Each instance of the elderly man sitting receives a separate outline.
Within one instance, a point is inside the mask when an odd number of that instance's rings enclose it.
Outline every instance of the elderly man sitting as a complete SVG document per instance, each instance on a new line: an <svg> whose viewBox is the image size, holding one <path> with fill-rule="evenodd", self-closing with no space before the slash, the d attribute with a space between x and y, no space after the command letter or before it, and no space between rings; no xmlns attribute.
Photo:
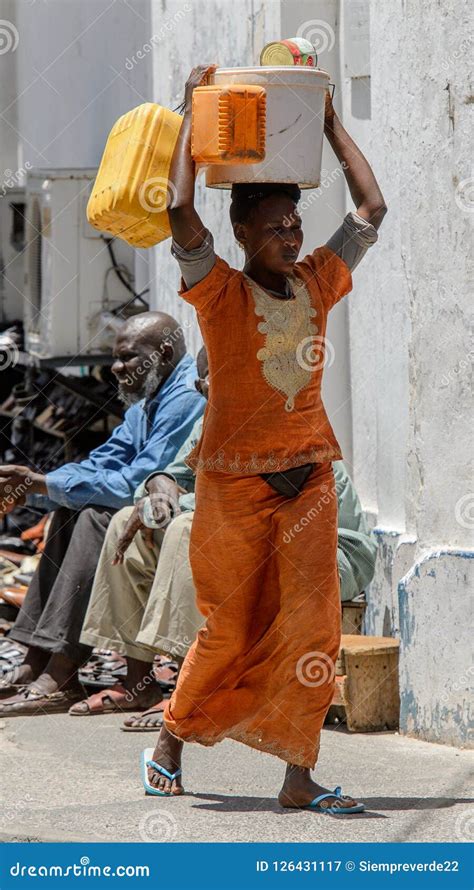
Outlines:
<svg viewBox="0 0 474 890"><path fill-rule="evenodd" d="M175 319L161 312L148 312L134 316L123 325L116 339L112 370L117 378L119 396L129 406L122 424L115 429L109 439L82 462L66 464L45 476L27 467L11 466L0 467L0 508L6 512L25 500L25 493L54 512L44 552L10 636L29 647L23 666L11 669L1 682L3 694L17 693L0 704L0 715L8 716L64 710L83 695L77 680L77 669L89 656L91 649L79 641L97 564L109 523L117 510L131 504L138 484L157 466L166 466L176 455L204 408L204 399L194 388L195 362L187 353L182 331Z"/></svg>
<svg viewBox="0 0 474 890"><path fill-rule="evenodd" d="M170 654L180 665L204 620L196 606L189 556L189 543L194 507L194 475L184 460L201 436L202 422L201 418L173 462L160 473L152 475L137 491L137 507L122 510L114 516L108 530L99 562L81 639L86 645L113 649L127 655L128 674L124 684L98 693L71 707L70 714L87 716L113 710L137 710L146 705L146 698L152 685L152 663L156 652ZM342 462L334 462L334 469L339 512L338 559L342 601L350 599L362 592L373 576L377 546L369 534L358 497ZM126 719L123 729L130 731L156 730L161 724L164 704L158 695L154 705L138 717ZM199 388L207 398L208 392L207 362L203 349L198 357ZM209 519L209 546L212 551L212 515ZM143 518L148 522L162 527L145 528ZM298 534L298 530L290 530L287 545L291 548L291 532Z"/></svg>

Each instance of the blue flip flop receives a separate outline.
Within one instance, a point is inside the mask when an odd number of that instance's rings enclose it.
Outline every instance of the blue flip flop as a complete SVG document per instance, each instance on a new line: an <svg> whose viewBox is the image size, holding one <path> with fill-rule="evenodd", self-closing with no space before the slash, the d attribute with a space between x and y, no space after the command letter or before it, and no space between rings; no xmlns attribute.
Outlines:
<svg viewBox="0 0 474 890"><path fill-rule="evenodd" d="M147 771L148 767L152 767L156 771L170 780L173 780L181 775L181 768L172 774L163 767L158 764L152 759L153 755L153 748L148 748L143 751L141 755L141 772L143 784L146 794L159 796L172 797L176 797L180 795L175 795L169 792L165 792L158 789L150 784Z"/></svg>
<svg viewBox="0 0 474 890"><path fill-rule="evenodd" d="M323 808L320 805L321 801L333 797L343 800L342 790L340 786L337 786L334 790L334 792L328 792L318 796L310 803L308 808L314 809L325 814L338 815L343 815L363 812L366 806L362 803L349 807L344 807L339 805L335 805Z"/></svg>

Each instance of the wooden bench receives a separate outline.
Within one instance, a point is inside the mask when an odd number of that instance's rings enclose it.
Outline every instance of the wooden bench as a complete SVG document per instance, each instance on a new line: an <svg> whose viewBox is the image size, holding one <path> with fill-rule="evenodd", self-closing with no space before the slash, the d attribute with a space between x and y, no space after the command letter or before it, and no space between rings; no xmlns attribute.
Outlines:
<svg viewBox="0 0 474 890"><path fill-rule="evenodd" d="M361 634L362 630L365 612L367 604L363 595L352 600L342 602L342 634Z"/></svg>
<svg viewBox="0 0 474 890"><path fill-rule="evenodd" d="M339 656L336 666L336 689L328 716L328 722L345 721L349 730L353 732L368 732L398 729L399 720L399 689L398 674L399 640L392 638L343 633Z"/></svg>

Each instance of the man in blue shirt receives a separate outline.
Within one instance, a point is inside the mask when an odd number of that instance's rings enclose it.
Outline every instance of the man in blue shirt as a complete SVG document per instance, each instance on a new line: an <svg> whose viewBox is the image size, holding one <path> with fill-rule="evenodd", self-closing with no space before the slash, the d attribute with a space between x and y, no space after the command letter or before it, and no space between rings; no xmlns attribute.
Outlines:
<svg viewBox="0 0 474 890"><path fill-rule="evenodd" d="M204 398L195 390L196 365L186 351L182 329L171 316L158 312L147 312L133 317L124 324L116 339L112 370L118 380L118 396L129 406L122 424L114 430L109 439L81 463L70 463L44 475L24 466L0 466L0 512L6 513L25 501L43 505L54 512L43 555L11 634L12 639L29 646L24 664L3 678L0 684L4 691L13 684L28 684L18 693L24 704L39 712L61 710L78 697L77 667L89 657L90 649L78 642L100 552L111 517L120 508L132 504L136 488L152 471L169 463L187 438L195 422L204 410Z"/></svg>

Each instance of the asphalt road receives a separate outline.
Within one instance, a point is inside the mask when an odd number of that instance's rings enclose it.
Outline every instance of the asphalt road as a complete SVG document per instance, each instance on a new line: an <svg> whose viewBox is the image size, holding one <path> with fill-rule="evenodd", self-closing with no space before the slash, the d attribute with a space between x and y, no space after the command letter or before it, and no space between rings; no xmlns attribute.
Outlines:
<svg viewBox="0 0 474 890"><path fill-rule="evenodd" d="M316 779L330 787L341 784L343 791L365 801L368 810L363 814L339 818L311 812L281 810L276 800L285 767L280 761L230 741L210 749L191 744L186 751L183 773L187 793L183 798L162 800L144 796L139 777L139 755L142 747L153 747L154 733L126 734L118 731L122 718L116 715L80 718L59 715L26 717L0 721L0 764L4 805L0 821L0 839L9 841L230 842L263 841L270 842L471 841L474 818L474 753L400 737L394 733L350 734L340 727L324 730Z"/></svg>

